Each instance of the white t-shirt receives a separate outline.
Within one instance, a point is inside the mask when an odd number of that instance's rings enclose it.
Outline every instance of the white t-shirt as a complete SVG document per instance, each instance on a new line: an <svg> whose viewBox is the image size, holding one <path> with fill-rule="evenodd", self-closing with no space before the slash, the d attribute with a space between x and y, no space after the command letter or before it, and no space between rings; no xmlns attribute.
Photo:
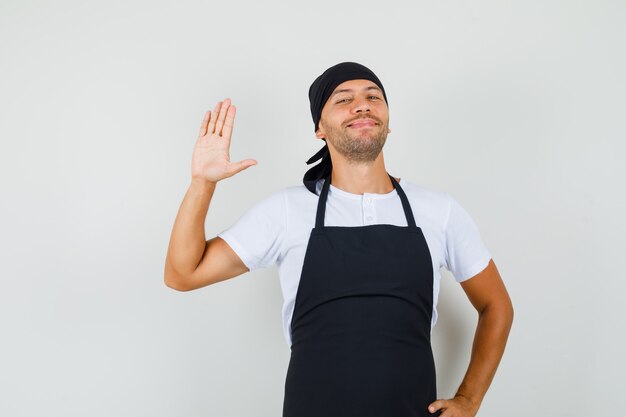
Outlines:
<svg viewBox="0 0 626 417"><path fill-rule="evenodd" d="M217 234L226 241L250 270L277 265L284 300L282 309L283 331L287 344L291 346L290 325L310 232L315 225L316 211L323 180L318 180L317 185L317 196L310 192L303 184L282 189L270 195L249 208L233 225ZM429 248L433 265L433 309L431 331L437 320L436 307L440 285L440 268L444 267L452 273L458 282L469 279L484 270L492 256L481 239L478 228L468 213L448 193L431 190L400 178L399 182L409 201L417 226L421 228ZM331 182L326 203L325 226L362 226L376 224L408 225L399 195L395 189L386 194L365 193L361 195L349 193L335 187Z"/></svg>

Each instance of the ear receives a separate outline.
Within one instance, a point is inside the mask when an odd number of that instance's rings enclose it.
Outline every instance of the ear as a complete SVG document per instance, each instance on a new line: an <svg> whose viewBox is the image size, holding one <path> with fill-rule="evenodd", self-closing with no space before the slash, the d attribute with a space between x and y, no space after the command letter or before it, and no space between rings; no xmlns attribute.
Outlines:
<svg viewBox="0 0 626 417"><path fill-rule="evenodd" d="M315 134L318 139L325 139L325 134L322 127L321 126L316 130Z"/></svg>

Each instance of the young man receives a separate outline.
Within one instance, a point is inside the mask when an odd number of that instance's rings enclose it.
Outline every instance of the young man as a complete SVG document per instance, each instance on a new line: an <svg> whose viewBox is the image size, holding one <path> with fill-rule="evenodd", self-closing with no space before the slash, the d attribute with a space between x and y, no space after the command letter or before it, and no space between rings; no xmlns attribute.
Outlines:
<svg viewBox="0 0 626 417"><path fill-rule="evenodd" d="M323 160L305 174L302 185L285 188L254 205L232 226L206 242L203 223L217 183L257 163L252 159L230 163L229 150L236 109L227 98L205 115L193 155L191 184L175 220L165 265L165 283L176 290L187 291L222 281L258 268L278 264L283 294L283 330L292 351L285 383L283 417L390 417L413 416L474 417L501 360L513 318L512 304L495 265L471 217L449 194L430 190L386 173L382 149L390 131L387 98L381 82L371 70L355 62L344 62L328 69L311 84L309 95L316 136L327 143L307 163ZM454 398L441 400L436 397L435 371L430 338L437 316L436 306L441 266L449 268L480 315L468 370Z"/></svg>

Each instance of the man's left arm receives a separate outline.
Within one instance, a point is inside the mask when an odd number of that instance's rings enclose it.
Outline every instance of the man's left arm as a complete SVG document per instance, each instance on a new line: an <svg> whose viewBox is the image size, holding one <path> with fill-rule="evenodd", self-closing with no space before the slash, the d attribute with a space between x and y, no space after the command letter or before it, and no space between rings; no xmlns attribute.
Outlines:
<svg viewBox="0 0 626 417"><path fill-rule="evenodd" d="M494 262L490 260L487 266L483 271L471 278L461 282L462 287L479 316L473 343L470 362L464 378L453 399L445 400L441 399L430 404L429 410L432 414L438 410L444 410L440 417L474 417L492 381L503 354L512 324L514 312L510 298Z"/></svg>

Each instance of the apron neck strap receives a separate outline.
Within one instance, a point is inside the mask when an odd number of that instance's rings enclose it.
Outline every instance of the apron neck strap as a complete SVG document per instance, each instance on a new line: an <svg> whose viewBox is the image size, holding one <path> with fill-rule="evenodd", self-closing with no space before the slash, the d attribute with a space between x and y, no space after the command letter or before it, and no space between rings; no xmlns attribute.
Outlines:
<svg viewBox="0 0 626 417"><path fill-rule="evenodd" d="M332 173L329 173L325 179L319 197L317 210L315 227L323 227L324 225L325 209L327 197L330 185L330 181ZM407 197L402 188L394 177L388 174L395 189L400 197L401 201L408 225L412 227L416 227L415 220Z"/></svg>
<svg viewBox="0 0 626 417"><path fill-rule="evenodd" d="M407 197L404 191L397 181L396 181L394 177L388 174L395 189L400 197L403 207L407 221L407 224L412 227L416 227L416 225L412 210Z"/></svg>

